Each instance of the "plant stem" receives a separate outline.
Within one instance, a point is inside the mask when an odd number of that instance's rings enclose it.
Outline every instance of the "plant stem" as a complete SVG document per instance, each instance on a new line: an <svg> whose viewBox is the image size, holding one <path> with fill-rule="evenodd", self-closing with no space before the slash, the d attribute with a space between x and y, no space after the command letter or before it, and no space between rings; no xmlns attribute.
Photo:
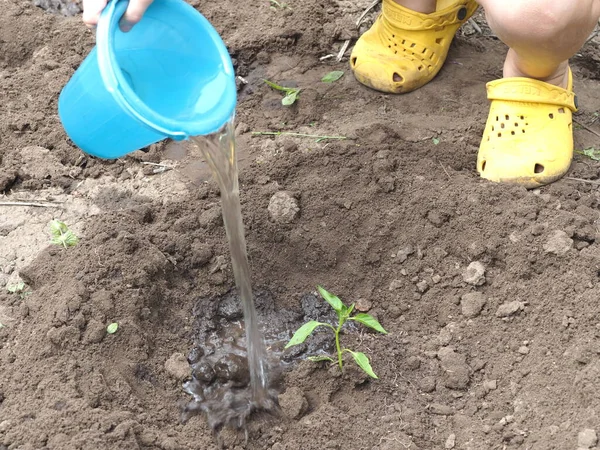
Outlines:
<svg viewBox="0 0 600 450"><path fill-rule="evenodd" d="M279 135L302 137L306 137L313 138L321 140L349 140L350 138L343 136L328 136L308 134L291 132L286 132L278 131L276 132L252 132L251 134L255 136L265 135L272 136L281 136Z"/></svg>
<svg viewBox="0 0 600 450"><path fill-rule="evenodd" d="M341 371L343 370L342 353L342 351L340 345L339 334L341 327L340 325L335 331L335 336L336 348L338 356L338 363Z"/></svg>

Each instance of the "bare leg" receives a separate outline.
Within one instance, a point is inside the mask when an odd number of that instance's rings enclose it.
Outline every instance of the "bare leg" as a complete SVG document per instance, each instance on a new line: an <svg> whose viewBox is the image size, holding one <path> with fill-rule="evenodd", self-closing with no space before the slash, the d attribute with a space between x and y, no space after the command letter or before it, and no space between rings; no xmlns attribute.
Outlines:
<svg viewBox="0 0 600 450"><path fill-rule="evenodd" d="M395 2L408 9L418 12L427 14L436 11L436 0L394 0Z"/></svg>
<svg viewBox="0 0 600 450"><path fill-rule="evenodd" d="M485 9L488 24L500 39L510 47L504 65L504 77L527 77L536 79L563 87L567 86L568 66L568 59L578 51L593 30L600 16L600 0L477 0Z"/></svg>

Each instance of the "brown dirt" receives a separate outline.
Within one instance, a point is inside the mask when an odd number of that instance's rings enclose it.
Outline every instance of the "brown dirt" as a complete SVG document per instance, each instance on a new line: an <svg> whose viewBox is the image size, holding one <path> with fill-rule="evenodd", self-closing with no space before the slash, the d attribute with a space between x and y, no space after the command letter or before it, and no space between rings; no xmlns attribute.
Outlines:
<svg viewBox="0 0 600 450"><path fill-rule="evenodd" d="M475 172L476 153L487 112L484 83L500 76L504 47L484 26L484 37L464 27L453 44L446 66L432 83L409 95L387 96L361 87L350 74L346 62L319 61L319 57L337 52L344 39L358 36L352 24L369 2L336 0L289 2L292 9L271 10L267 1L200 1L193 4L215 24L234 56L238 73L249 81L240 92L237 133L241 162L241 192L254 285L272 293L279 310L298 310L301 297L320 283L347 301L370 300L373 313L391 333L385 337L355 331L344 338L357 349L367 352L380 379L366 382L349 364L346 375L304 360L284 375L280 417L254 417L246 446L243 434L227 430L221 436L227 449L441 449L454 436L456 449L575 449L581 429L600 429L600 319L598 280L600 274L599 163L577 154L568 178L535 191L483 182ZM157 175L140 162L165 160L161 145L109 164L83 155L65 137L56 114L57 94L93 45L93 36L77 19L51 15L24 1L0 0L0 149L3 202L26 199L61 201L61 208L0 207L0 286L22 279L28 284L24 294L0 294L0 449L214 449L217 445L201 415L182 425L179 406L190 399L164 366L174 353L188 354L194 343L194 307L201 298L226 293L233 285L225 236L220 220L218 190L205 171L174 170ZM581 106L575 132L576 148L600 147L599 137L582 126L600 132L600 46L593 40L572 61ZM289 225L272 222L267 209L270 197L282 189L298 197L302 215ZM49 220L56 216L66 220L81 236L81 244L68 250L47 246ZM289 109L279 105L280 96L261 83L265 77L278 82L293 82L304 89L297 104ZM270 130L349 136L356 140L320 142L303 138L251 136L251 132ZM469 264L476 260L485 266L485 283L474 287L463 280ZM333 69L347 72L337 83L323 84L319 78ZM497 318L499 306L513 301L514 314ZM109 322L119 322L117 334L107 335L103 330Z"/></svg>

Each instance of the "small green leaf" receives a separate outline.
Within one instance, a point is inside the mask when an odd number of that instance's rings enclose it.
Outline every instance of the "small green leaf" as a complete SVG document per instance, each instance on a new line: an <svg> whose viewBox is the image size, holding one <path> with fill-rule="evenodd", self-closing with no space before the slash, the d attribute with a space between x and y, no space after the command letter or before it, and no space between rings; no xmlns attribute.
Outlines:
<svg viewBox="0 0 600 450"><path fill-rule="evenodd" d="M317 321L310 321L305 324L296 331L288 343L284 348L288 349L287 348L303 343L306 339L317 327L322 325L326 326L328 324L321 323Z"/></svg>
<svg viewBox="0 0 600 450"><path fill-rule="evenodd" d="M323 77L321 81L327 83L332 83L338 80L344 75L344 71L332 71L327 74Z"/></svg>
<svg viewBox="0 0 600 450"><path fill-rule="evenodd" d="M75 245L79 242L79 238L69 229L65 223L58 220L53 220L50 225L51 232L52 238L50 242L53 244L60 245L64 246L66 248L71 247Z"/></svg>
<svg viewBox="0 0 600 450"><path fill-rule="evenodd" d="M23 281L21 281L15 284L7 285L6 288L9 293L15 293L23 291L25 284Z"/></svg>
<svg viewBox="0 0 600 450"><path fill-rule="evenodd" d="M600 149L596 149L593 147L589 147L591 148L584 149L580 151L577 151L577 153L584 155L595 161L600 161Z"/></svg>
<svg viewBox="0 0 600 450"><path fill-rule="evenodd" d="M432 141L434 145L438 145L440 143L440 139L436 137L435 137L431 139L433 140Z"/></svg>
<svg viewBox="0 0 600 450"><path fill-rule="evenodd" d="M387 334L387 332L379 323L375 318L368 314L360 313L350 318L350 320L354 320L383 334Z"/></svg>
<svg viewBox="0 0 600 450"><path fill-rule="evenodd" d="M375 379L378 379L377 375L374 372L370 364L368 357L364 353L360 352L354 352L350 351L354 359L357 364L366 374Z"/></svg>
<svg viewBox="0 0 600 450"><path fill-rule="evenodd" d="M334 361L331 357L325 356L309 356L307 359L314 362L328 361L332 362Z"/></svg>
<svg viewBox="0 0 600 450"><path fill-rule="evenodd" d="M293 91L289 91L286 96L282 99L282 104L285 106L290 106L296 102L299 92L299 90L295 90Z"/></svg>
<svg viewBox="0 0 600 450"><path fill-rule="evenodd" d="M323 299L325 299L338 314L338 315L344 311L345 306L340 299L336 296L330 293L326 290L320 286L316 286L319 292Z"/></svg>
<svg viewBox="0 0 600 450"><path fill-rule="evenodd" d="M72 231L68 230L67 232L59 236L52 237L51 243L64 246L66 248L71 247L75 245L79 242L79 239Z"/></svg>
<svg viewBox="0 0 600 450"><path fill-rule="evenodd" d="M52 236L57 237L65 233L69 230L66 224L63 222L55 219L51 222L50 227Z"/></svg>
<svg viewBox="0 0 600 450"><path fill-rule="evenodd" d="M118 323L115 322L108 325L106 330L108 334L115 334L118 328Z"/></svg>

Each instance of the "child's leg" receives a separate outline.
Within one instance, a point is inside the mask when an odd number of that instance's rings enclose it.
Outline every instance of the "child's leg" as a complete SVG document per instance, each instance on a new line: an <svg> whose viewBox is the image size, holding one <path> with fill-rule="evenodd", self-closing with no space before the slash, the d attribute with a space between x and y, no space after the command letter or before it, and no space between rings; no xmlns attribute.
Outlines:
<svg viewBox="0 0 600 450"><path fill-rule="evenodd" d="M504 77L526 76L566 87L567 81L567 60L579 50L594 29L600 15L600 0L479 0L480 4L484 7L488 24L499 38L510 47L505 63Z"/></svg>
<svg viewBox="0 0 600 450"><path fill-rule="evenodd" d="M393 0L398 4L410 10L422 13L428 14L434 12L436 9L436 0Z"/></svg>
<svg viewBox="0 0 600 450"><path fill-rule="evenodd" d="M483 177L495 181L518 183L530 188L549 183L558 179L566 173L571 163L573 147L572 130L572 112L576 110L568 59L578 51L593 30L600 16L600 0L479 0L486 12L488 23L501 40L510 47L504 64L504 79L488 83L488 96L492 103L478 158L478 170Z"/></svg>

